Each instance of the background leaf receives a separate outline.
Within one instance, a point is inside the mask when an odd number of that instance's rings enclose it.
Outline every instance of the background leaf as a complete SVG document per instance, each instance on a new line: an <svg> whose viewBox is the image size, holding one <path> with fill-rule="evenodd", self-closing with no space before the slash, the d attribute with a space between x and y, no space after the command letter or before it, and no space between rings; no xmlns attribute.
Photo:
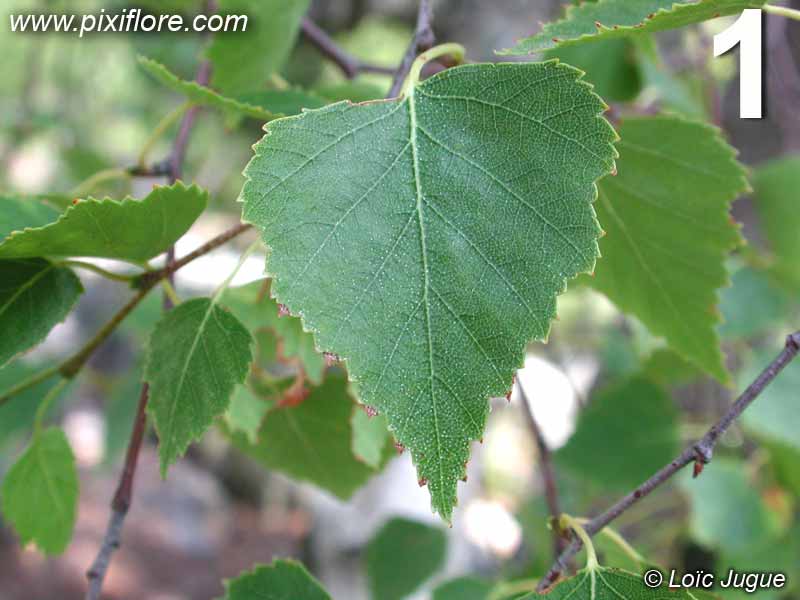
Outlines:
<svg viewBox="0 0 800 600"><path fill-rule="evenodd" d="M800 234L800 212L797 207L800 202L800 157L795 156L763 165L755 170L753 179L755 191L754 205L758 214L774 258L776 272L784 278L794 291L800 290Z"/></svg>
<svg viewBox="0 0 800 600"><path fill-rule="evenodd" d="M462 577L445 583L437 587L433 593L433 600L489 600L493 587L491 583L472 577Z"/></svg>
<svg viewBox="0 0 800 600"><path fill-rule="evenodd" d="M0 354L0 367L6 364L15 356L42 342L53 327L65 319L74 306L83 291L80 280L69 268L58 266L44 259L22 259L18 260L0 260Z"/></svg>
<svg viewBox="0 0 800 600"><path fill-rule="evenodd" d="M615 133L600 115L604 105L570 66L550 63L471 65L449 69L425 81L410 96L394 101L357 105L341 103L271 123L246 172L244 220L258 225L269 248L268 271L274 276L272 293L313 331L318 346L345 359L362 401L384 413L397 440L411 450L420 479L428 483L434 509L448 520L456 500L456 482L463 476L471 442L482 435L490 397L505 395L529 339L544 339L555 311L555 296L564 290L566 279L594 267L599 229L591 205L595 195L594 180L613 169Z"/></svg>
<svg viewBox="0 0 800 600"><path fill-rule="evenodd" d="M269 468L283 472L293 478L309 482L328 491L339 498L347 499L377 472L355 456L351 447L352 433L350 419L355 402L349 392L345 374L339 370L331 370L320 386L310 388L308 396L297 405L277 407L268 413L260 429L257 445L249 444L242 435L233 436L233 440L237 447ZM384 447L383 463L393 451L388 444Z"/></svg>
<svg viewBox="0 0 800 600"><path fill-rule="evenodd" d="M219 109L229 113L241 113L267 122L279 116L265 107L237 100L223 96L211 89L195 82L182 80L169 71L165 66L151 59L144 57L139 57L139 64L154 78L169 88L183 95L195 104L207 106Z"/></svg>
<svg viewBox="0 0 800 600"><path fill-rule="evenodd" d="M613 39L588 45L566 47L549 50L544 54L544 58L557 58L586 72L585 80L595 85L595 91L608 102L625 102L634 99L642 89L642 76L638 62L636 48L630 40L622 39Z"/></svg>
<svg viewBox="0 0 800 600"><path fill-rule="evenodd" d="M620 128L618 175L602 180L597 207L598 217L607 234L600 242L601 260L589 284L603 293L622 310L632 314L644 323L652 333L664 337L671 347L695 364L722 381L729 379L715 328L719 321L718 290L729 282L725 262L727 254L742 241L729 213L730 203L748 187L744 169L735 159L735 152L711 126L674 117L627 118Z"/></svg>
<svg viewBox="0 0 800 600"><path fill-rule="evenodd" d="M800 451L800 379L800 362L795 360L784 368L780 375L765 389L742 416L742 423L746 429L758 437L791 446L796 450ZM776 347L771 351L763 351L754 356L750 365L741 372L739 379L739 389L744 390L777 355L780 350Z"/></svg>
<svg viewBox="0 0 800 600"><path fill-rule="evenodd" d="M195 185L188 187L179 182L169 187L157 187L143 199L126 198L120 201L110 199L98 200L92 198L79 202L65 211L58 220L47 225L13 233L0 242L0 259L48 256L85 256L111 258L134 261L145 261L163 252L185 233L206 207L208 194Z"/></svg>
<svg viewBox="0 0 800 600"><path fill-rule="evenodd" d="M743 554L776 534L776 527L756 489L748 479L747 470L741 461L716 457L713 462L705 467L701 477L691 479L691 473L685 472L679 481L690 502L690 528L693 538L708 548L724 549L732 554Z"/></svg>
<svg viewBox="0 0 800 600"><path fill-rule="evenodd" d="M59 214L58 210L36 198L0 195L0 241L14 231L23 229L27 227L40 227L58 218Z"/></svg>
<svg viewBox="0 0 800 600"><path fill-rule="evenodd" d="M330 596L325 591L316 579L315 580L300 563L290 560L276 560L269 566L258 566L250 572L245 572L235 579L226 582L226 593L225 600L331 600Z"/></svg>
<svg viewBox="0 0 800 600"><path fill-rule="evenodd" d="M587 2L567 7L565 17L561 20L545 24L539 33L519 41L514 47L498 52L502 55L523 55L557 46L629 36L636 34L674 29L722 16L739 14L745 8L760 8L767 0L600 0L596 2Z"/></svg>
<svg viewBox="0 0 800 600"><path fill-rule="evenodd" d="M72 451L62 430L55 428L49 428L34 435L30 445L6 474L2 487L2 512L17 532L23 545L33 541L45 554L59 554L65 550L71 538L76 518L79 483Z"/></svg>
<svg viewBox="0 0 800 600"><path fill-rule="evenodd" d="M310 0L219 0L219 12L227 14L245 14L249 16L247 31L215 35L207 54L213 65L212 83L224 93L233 95L257 89L282 67L294 45L302 18L308 10Z"/></svg>
<svg viewBox="0 0 800 600"><path fill-rule="evenodd" d="M145 377L150 386L148 409L159 437L159 452L162 476L166 475L167 467L184 453L191 441L200 437L211 424L214 418L223 414L227 409L236 385L244 381L252 359L251 349L252 337L237 319L208 298L197 298L183 303L166 313L156 326L151 336L146 356Z"/></svg>
<svg viewBox="0 0 800 600"><path fill-rule="evenodd" d="M556 461L582 477L603 486L623 490L637 486L678 454L680 441L677 425L678 413L669 396L658 386L642 377L635 377L610 387L593 396L587 408L580 414L576 431L565 446L556 453Z"/></svg>
<svg viewBox="0 0 800 600"><path fill-rule="evenodd" d="M385 524L366 547L365 561L367 576L372 598L384 600L400 600L414 591L441 567L444 561L446 549L446 536L440 528L401 518L395 518Z"/></svg>

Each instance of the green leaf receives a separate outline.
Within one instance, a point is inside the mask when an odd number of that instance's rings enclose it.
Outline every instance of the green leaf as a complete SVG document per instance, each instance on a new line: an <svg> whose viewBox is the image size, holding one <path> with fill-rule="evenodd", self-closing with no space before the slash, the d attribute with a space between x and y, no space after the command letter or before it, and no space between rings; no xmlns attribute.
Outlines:
<svg viewBox="0 0 800 600"><path fill-rule="evenodd" d="M384 600L401 600L416 590L422 583L439 570L444 561L447 544L446 535L442 529L402 518L395 518L386 523L371 540L366 548L365 563L367 576L372 598Z"/></svg>
<svg viewBox="0 0 800 600"><path fill-rule="evenodd" d="M0 368L17 355L28 350L43 341L53 327L65 319L74 306L83 290L80 280L69 268L58 266L44 259L0 260L0 332Z"/></svg>
<svg viewBox="0 0 800 600"><path fill-rule="evenodd" d="M565 17L561 20L546 24L539 33L521 40L513 47L497 52L502 55L524 55L558 46L623 37L638 34L679 28L722 16L738 14L746 8L760 8L767 0L600 0L593 3L587 2L567 7Z"/></svg>
<svg viewBox="0 0 800 600"><path fill-rule="evenodd" d="M692 479L690 472L684 472L678 481L688 496L690 507L690 531L697 542L711 548L724 549L730 553L741 554L773 537L776 532L776 526L756 488L748 478L748 470L742 461L715 458L713 462L706 466L700 478Z"/></svg>
<svg viewBox="0 0 800 600"><path fill-rule="evenodd" d="M798 403L800 387L800 361L796 360L786 366L777 378L765 388L759 396L741 417L742 423L747 430L759 437L788 445L800 451L800 407ZM770 352L764 351L757 353L747 368L743 370L739 378L740 389L744 390L778 354L779 349Z"/></svg>
<svg viewBox="0 0 800 600"><path fill-rule="evenodd" d="M247 31L215 35L207 54L213 66L212 83L224 93L233 95L257 89L282 67L294 45L302 18L308 9L310 0L219 0L219 11L226 14L245 14L249 16Z"/></svg>
<svg viewBox="0 0 800 600"><path fill-rule="evenodd" d="M142 56L138 59L141 66L158 81L170 89L183 95L193 103L219 109L229 113L239 113L265 121L271 120L280 115L263 107L253 103L237 100L223 96L211 89L195 82L182 80L172 73L163 65L151 59Z"/></svg>
<svg viewBox="0 0 800 600"><path fill-rule="evenodd" d="M723 316L723 322L719 329L720 335L725 339L746 339L762 333L770 331L781 325L780 317L788 314L790 300L784 289L779 286L768 273L744 266L733 274L731 287L722 291L720 309Z"/></svg>
<svg viewBox="0 0 800 600"><path fill-rule="evenodd" d="M316 88L314 91L332 102L345 100L349 100L354 103L383 99L386 92L385 88L360 78L361 79L340 82L332 84L322 85Z"/></svg>
<svg viewBox="0 0 800 600"><path fill-rule="evenodd" d="M470 442L482 436L490 398L506 394L529 340L545 338L555 311L555 297L565 289L566 279L594 268L599 230L591 204L596 195L594 180L613 169L615 133L600 114L605 106L571 66L549 63L465 65L436 74L401 99L355 105L342 103L270 123L245 174L248 180L241 193L245 219L259 227L269 248L268 271L274 276L272 293L313 331L319 348L345 358L362 401L384 413L397 440L412 452L420 479L428 482L434 510L449 520L456 497L456 482L464 476Z"/></svg>
<svg viewBox="0 0 800 600"><path fill-rule="evenodd" d="M40 227L58 218L60 212L38 199L13 196L0 195L0 241L15 231L30 227Z"/></svg>
<svg viewBox="0 0 800 600"><path fill-rule="evenodd" d="M490 600L492 591L494 586L490 583L483 580L472 577L462 577L445 583L437 587L433 593L433 600Z"/></svg>
<svg viewBox="0 0 800 600"><path fill-rule="evenodd" d="M252 337L237 319L208 298L198 298L184 302L164 315L153 331L148 346L145 369L145 378L150 387L148 411L152 418L159 438L159 451L162 476L166 476L168 466L184 453L190 443L201 436L217 416L222 415L227 409L236 384L244 382L252 359L251 347Z"/></svg>
<svg viewBox="0 0 800 600"><path fill-rule="evenodd" d="M33 541L45 554L59 554L65 550L71 538L76 518L79 483L72 451L63 432L55 427L36 433L27 449L6 474L2 487L2 512L17 532L23 545Z"/></svg>
<svg viewBox="0 0 800 600"><path fill-rule="evenodd" d="M311 109L320 108L328 104L328 100L312 92L296 88L265 90L237 95L237 100L252 105L258 106L273 112L289 116L301 113L303 109Z"/></svg>
<svg viewBox="0 0 800 600"><path fill-rule="evenodd" d="M269 411L276 406L295 381L294 376L283 379L277 379L273 381L258 381L257 392L251 387L247 385L237 385L225 416L226 422L231 431L240 431L246 435L249 443L256 444L258 439L258 433L264 418Z"/></svg>
<svg viewBox="0 0 800 600"><path fill-rule="evenodd" d="M317 351L313 335L303 329L301 318L285 315L281 316L278 304L269 294L263 280L226 290L221 301L232 310L248 329L255 331L260 329L271 328L279 338L280 354L283 359L298 359L308 380L317 385L321 383L325 369L325 359L322 353Z"/></svg>
<svg viewBox="0 0 800 600"><path fill-rule="evenodd" d="M351 420L351 425L353 433L352 440L352 451L355 456L374 469L379 468L384 459L384 453L387 443L391 438L387 428L386 419L380 415L369 416L363 406L354 405Z"/></svg>
<svg viewBox="0 0 800 600"><path fill-rule="evenodd" d="M233 435L233 442L237 447L269 468L280 471L296 479L310 482L342 499L347 499L369 479L376 471L354 456L351 446L352 432L350 420L355 401L349 392L345 374L338 370L331 370L320 386L311 388L307 397L297 405L277 407L268 413L262 424L257 444L249 444L243 435ZM389 453L384 449L384 463Z"/></svg>
<svg viewBox="0 0 800 600"><path fill-rule="evenodd" d="M595 86L595 91L607 101L627 102L633 100L642 89L642 79L635 46L627 39L613 39L591 45L577 46L553 49L545 53L545 58L556 58L586 72L586 80Z"/></svg>
<svg viewBox="0 0 800 600"><path fill-rule="evenodd" d="M110 199L98 200L92 198L81 201L67 209L56 221L40 227L15 231L0 242L0 259L48 256L86 256L110 258L133 261L145 261L163 252L185 233L206 207L208 194L197 186L186 187L179 182L169 187L157 187L143 199L126 198L120 201Z"/></svg>
<svg viewBox="0 0 800 600"><path fill-rule="evenodd" d="M766 164L755 171L754 176L755 199L754 204L766 237L770 246L774 260L776 272L792 286L793 291L800 290L800 234L800 214L797 209L800 198L800 156L794 156Z"/></svg>
<svg viewBox="0 0 800 600"><path fill-rule="evenodd" d="M658 386L641 377L635 377L606 389L591 399L587 408L580 414L576 431L565 446L556 453L557 463L566 467L582 477L609 488L619 489L634 488L678 454L680 438L677 426L677 410L669 396Z"/></svg>
<svg viewBox="0 0 800 600"><path fill-rule="evenodd" d="M642 373L650 380L666 387L688 383L700 377L702 373L694 366L673 351L667 348L658 348L644 362L642 366Z"/></svg>
<svg viewBox="0 0 800 600"><path fill-rule="evenodd" d="M718 290L729 282L724 258L742 239L729 214L730 203L748 187L744 169L735 159L735 152L713 127L675 117L628 118L620 128L618 175L601 181L597 214L607 234L599 243L602 256L590 285L603 293L622 310L635 316L655 335L663 336L671 347L699 367L725 382L729 379L716 330L719 321Z"/></svg>
<svg viewBox="0 0 800 600"><path fill-rule="evenodd" d="M522 600L532 600L542 598L553 600L615 600L619 599L632 600L687 600L714 600L718 597L711 594L693 589L668 590L664 587L651 589L644 585L642 575L614 568L596 567L581 570L576 575L561 582L552 587L545 594L532 593L522 597Z"/></svg>
<svg viewBox="0 0 800 600"><path fill-rule="evenodd" d="M226 591L225 600L332 600L316 579L298 562L290 560L276 560L269 566L258 566L250 572L243 573L236 578L225 582Z"/></svg>

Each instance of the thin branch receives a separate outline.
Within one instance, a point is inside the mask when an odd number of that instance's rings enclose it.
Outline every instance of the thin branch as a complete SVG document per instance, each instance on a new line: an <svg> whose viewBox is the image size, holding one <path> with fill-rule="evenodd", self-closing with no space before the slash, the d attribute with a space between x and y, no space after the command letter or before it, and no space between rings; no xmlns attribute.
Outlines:
<svg viewBox="0 0 800 600"><path fill-rule="evenodd" d="M545 492L545 497L550 515L553 534L554 559L558 557L564 548L564 539L558 526L558 522L562 513L559 500L555 474L551 458L551 453L545 441L540 427L535 418L526 395L522 386L518 380L517 387L519 391L525 417L537 447L540 469Z"/></svg>
<svg viewBox="0 0 800 600"><path fill-rule="evenodd" d="M100 599L104 578L110 564L113 553L121 544L121 532L130 504L136 467L146 427L146 415L145 411L149 392L148 385L143 383L141 390L137 411L121 477L111 504L112 511L100 550L87 573L88 587L86 598L90 600Z"/></svg>
<svg viewBox="0 0 800 600"><path fill-rule="evenodd" d="M135 287L142 288L150 288L162 279L171 275L189 263L201 256L207 254L218 247L223 245L244 232L252 228L252 224L240 223L213 238L193 251L159 269L142 274L134 284Z"/></svg>
<svg viewBox="0 0 800 600"><path fill-rule="evenodd" d="M416 26L414 37L409 45L399 66L395 72L393 82L387 97L392 98L397 96L402 88L404 82L415 59L418 54L427 50L433 46L435 42L435 37L432 27L432 13L429 0L420 0Z"/></svg>
<svg viewBox="0 0 800 600"><path fill-rule="evenodd" d="M307 40L323 55L336 65L349 80L363 73L374 73L388 75L394 75L394 69L365 62L341 48L328 34L309 18L304 18L301 27L302 32Z"/></svg>
<svg viewBox="0 0 800 600"><path fill-rule="evenodd" d="M591 537L597 533L635 504L652 492L689 464L695 463L695 477L700 474L704 465L711 461L714 449L720 438L734 422L778 375L800 353L800 331L788 336L783 350L762 372L756 379L738 398L727 411L707 432L698 442L687 447L679 456L634 490L622 498L603 513L590 520L584 528ZM579 539L574 539L556 560L550 570L540 582L537 591L541 592L557 580L561 573L565 571L567 562L583 547Z"/></svg>

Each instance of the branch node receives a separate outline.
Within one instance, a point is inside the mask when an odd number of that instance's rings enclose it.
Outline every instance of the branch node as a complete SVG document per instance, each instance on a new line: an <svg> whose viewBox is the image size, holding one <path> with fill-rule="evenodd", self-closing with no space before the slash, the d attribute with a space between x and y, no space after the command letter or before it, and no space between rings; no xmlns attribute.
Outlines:
<svg viewBox="0 0 800 600"><path fill-rule="evenodd" d="M796 351L800 351L800 332L795 332L795 333L788 335L786 341L786 346L795 350Z"/></svg>

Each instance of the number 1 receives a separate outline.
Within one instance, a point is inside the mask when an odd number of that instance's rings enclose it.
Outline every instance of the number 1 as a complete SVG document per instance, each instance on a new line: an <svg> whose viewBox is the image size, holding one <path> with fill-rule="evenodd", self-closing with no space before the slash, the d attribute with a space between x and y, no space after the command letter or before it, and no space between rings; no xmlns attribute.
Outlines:
<svg viewBox="0 0 800 600"><path fill-rule="evenodd" d="M762 11L758 9L746 9L735 23L730 27L714 37L714 56L717 57L727 52L736 46L740 45L740 117L744 119L759 119L763 118L762 101L763 75L762 48Z"/></svg>

